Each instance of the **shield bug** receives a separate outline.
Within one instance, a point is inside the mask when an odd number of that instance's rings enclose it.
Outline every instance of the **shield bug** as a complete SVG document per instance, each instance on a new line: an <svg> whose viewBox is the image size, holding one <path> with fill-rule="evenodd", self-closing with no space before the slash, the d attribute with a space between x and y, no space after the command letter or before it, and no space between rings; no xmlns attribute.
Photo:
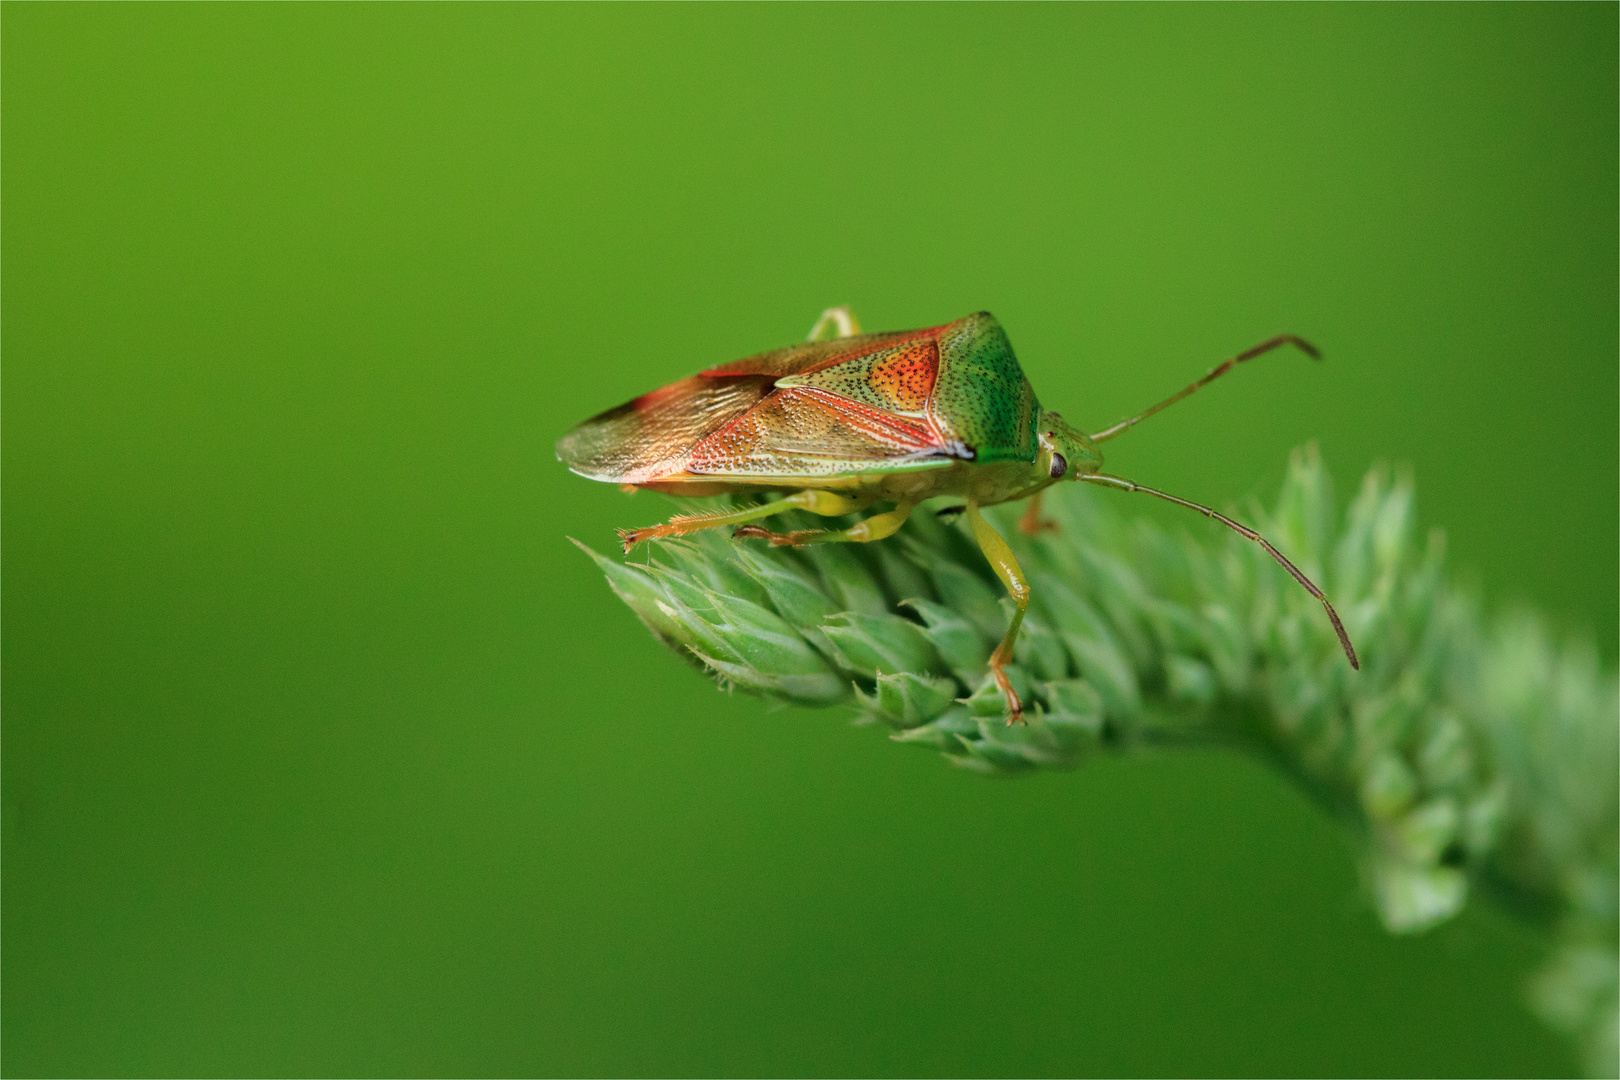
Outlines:
<svg viewBox="0 0 1620 1080"><path fill-rule="evenodd" d="M557 442L557 455L572 471L588 478L678 495L762 493L780 496L744 508L688 515L620 533L626 553L643 540L734 526L734 535L786 546L881 540L897 531L920 501L936 496L958 496L975 540L1016 604L1009 626L988 665L1007 702L1009 723L1021 720L1022 705L1005 673L1031 591L1010 547L982 516L980 507L1033 497L1018 527L1029 534L1043 529L1038 503L1043 490L1059 481L1082 481L1149 495L1198 511L1257 543L1323 605L1350 665L1360 664L1336 611L1315 584L1261 535L1211 508L1102 472L1101 445L1243 363L1287 344L1319 359L1317 349L1292 334L1276 336L1219 364L1194 383L1135 416L1088 435L1041 406L996 318L985 312L921 330L863 334L847 307L824 311L806 341L702 371L583 422ZM865 511L876 503L893 505L843 529L773 532L752 523L794 508L829 517Z"/></svg>

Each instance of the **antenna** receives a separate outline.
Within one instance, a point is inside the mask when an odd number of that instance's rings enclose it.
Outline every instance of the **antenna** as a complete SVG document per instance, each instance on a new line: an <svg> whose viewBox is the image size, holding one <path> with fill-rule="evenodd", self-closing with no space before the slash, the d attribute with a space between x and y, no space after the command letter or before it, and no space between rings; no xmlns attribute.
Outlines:
<svg viewBox="0 0 1620 1080"><path fill-rule="evenodd" d="M1295 346L1314 360L1322 359L1319 350L1308 342L1292 334L1283 334L1272 338L1225 361L1209 371L1206 375L1175 394L1137 415L1089 436L1091 442L1100 443L1116 437L1143 420L1190 395L1199 389L1232 369L1238 364L1266 353L1286 344Z"/></svg>
<svg viewBox="0 0 1620 1080"><path fill-rule="evenodd" d="M1199 512L1227 526L1246 538L1259 544L1302 586L1323 605L1352 669L1360 669L1358 657L1337 613L1320 589L1268 541L1256 532L1208 507L1111 475L1098 473L1081 475L1077 479L1131 492L1144 493ZM1184 396L1202 384L1195 384L1176 397ZM1204 380L1219 374L1220 368ZM1223 367L1227 367L1237 361L1229 361Z"/></svg>

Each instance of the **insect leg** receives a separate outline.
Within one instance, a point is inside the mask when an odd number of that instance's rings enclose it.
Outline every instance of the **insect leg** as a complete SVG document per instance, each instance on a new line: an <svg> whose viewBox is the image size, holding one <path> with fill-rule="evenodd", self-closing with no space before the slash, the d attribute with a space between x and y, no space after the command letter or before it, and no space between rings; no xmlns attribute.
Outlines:
<svg viewBox="0 0 1620 1080"><path fill-rule="evenodd" d="M1021 702L1003 668L1012 659L1014 643L1029 603L1030 587L1007 543L982 516L975 502L968 501L966 512L975 537L987 559L1013 599L1016 609L1004 637L990 657L989 668L998 688L1002 690L1008 705L1007 724L1023 723Z"/></svg>
<svg viewBox="0 0 1620 1080"><path fill-rule="evenodd" d="M1321 354L1314 346L1299 337L1289 334L1283 334L1272 338L1223 362L1210 370L1206 375L1175 394L1139 414L1089 436L1091 442L1103 442L1120 435L1136 424L1190 395L1205 385L1231 370L1238 364L1261 355L1286 344L1295 346L1313 359L1321 360Z"/></svg>
<svg viewBox="0 0 1620 1080"><path fill-rule="evenodd" d="M848 306L840 306L824 310L807 337L807 341L815 342L831 322L835 331L834 338L839 338L857 335L861 333L858 321Z"/></svg>
<svg viewBox="0 0 1620 1080"><path fill-rule="evenodd" d="M1127 491L1146 493L1184 507L1192 509L1222 523L1246 538L1259 544L1302 586L1323 605L1352 669L1360 670L1358 657L1337 613L1320 589L1268 541L1255 531L1205 506L1114 476L1100 474L1081 475L1079 479Z"/></svg>
<svg viewBox="0 0 1620 1080"><path fill-rule="evenodd" d="M1041 515L1041 502L1045 493L1044 489L1032 496L1018 524L1019 531L1028 536L1034 536L1042 532L1058 532L1057 524L1049 519L1043 519Z"/></svg>
<svg viewBox="0 0 1620 1080"><path fill-rule="evenodd" d="M738 530L733 536L767 539L772 546L802 546L810 544L848 542L864 543L883 539L893 534L905 523L916 503L901 502L894 510L871 516L843 530L802 530L785 533L774 533L756 526L746 526Z"/></svg>
<svg viewBox="0 0 1620 1080"><path fill-rule="evenodd" d="M629 530L617 530L627 554L635 545L645 540L741 524L794 509L801 509L823 516L836 516L855 512L869 506L872 499L868 497L848 497L827 491L811 489L755 506L735 510L676 516L664 524Z"/></svg>

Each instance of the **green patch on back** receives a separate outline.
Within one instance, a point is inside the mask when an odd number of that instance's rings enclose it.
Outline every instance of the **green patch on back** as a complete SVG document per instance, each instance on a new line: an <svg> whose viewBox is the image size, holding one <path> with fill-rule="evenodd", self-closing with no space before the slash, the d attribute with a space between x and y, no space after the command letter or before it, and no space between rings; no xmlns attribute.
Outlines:
<svg viewBox="0 0 1620 1080"><path fill-rule="evenodd" d="M1011 345L995 317L987 312L979 312L947 327L941 336L938 373L933 396L934 418L958 440L975 451L979 462L1011 460L1033 461L1037 451L1036 418L1040 410L1035 395L1016 358Z"/></svg>

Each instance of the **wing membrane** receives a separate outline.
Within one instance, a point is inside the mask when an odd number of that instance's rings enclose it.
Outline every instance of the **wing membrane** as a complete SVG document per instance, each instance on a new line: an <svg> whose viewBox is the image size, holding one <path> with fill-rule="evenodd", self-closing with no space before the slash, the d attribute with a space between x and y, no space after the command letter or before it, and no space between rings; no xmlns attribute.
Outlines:
<svg viewBox="0 0 1620 1080"><path fill-rule="evenodd" d="M735 420L695 445L684 466L694 475L779 476L829 476L936 456L941 446L929 428L821 390L795 387L777 389Z"/></svg>
<svg viewBox="0 0 1620 1080"><path fill-rule="evenodd" d="M932 384L935 329L873 334L795 345L729 363L668 385L584 422L557 442L557 456L575 472L597 480L635 484L708 476L815 477L861 472L863 468L909 466L934 456L954 456L921 410Z"/></svg>
<svg viewBox="0 0 1620 1080"><path fill-rule="evenodd" d="M769 394L774 380L764 375L696 376L669 385L583 422L557 442L557 456L575 472L593 479L632 484L680 469L692 448L745 413Z"/></svg>

